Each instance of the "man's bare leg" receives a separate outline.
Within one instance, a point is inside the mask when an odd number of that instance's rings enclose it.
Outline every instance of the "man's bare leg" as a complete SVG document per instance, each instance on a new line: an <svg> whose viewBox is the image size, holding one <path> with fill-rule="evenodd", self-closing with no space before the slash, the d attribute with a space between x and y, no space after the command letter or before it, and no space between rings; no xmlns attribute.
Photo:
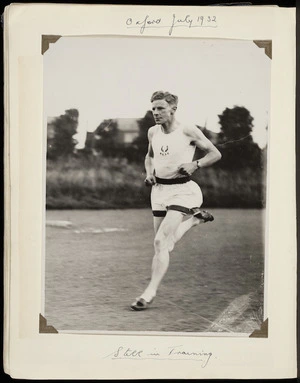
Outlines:
<svg viewBox="0 0 300 383"><path fill-rule="evenodd" d="M173 250L175 245L184 235L187 232L193 227L199 224L204 222L195 217L191 216L180 224L173 236L169 236L169 253Z"/></svg>
<svg viewBox="0 0 300 383"><path fill-rule="evenodd" d="M178 228L174 235L169 237L169 252L171 252L174 248L175 244L183 237L183 235L193 227L201 223L204 223L208 221L212 221L215 219L214 218L211 214L206 211L202 210L199 209L201 208L195 208L194 211L196 215L197 216L193 215L181 223Z"/></svg>
<svg viewBox="0 0 300 383"><path fill-rule="evenodd" d="M155 217L154 215L153 219L154 231L156 237L157 231L158 233L159 228L165 217ZM156 266L157 260L155 256L154 255L152 262L152 266L151 273L153 273L153 271Z"/></svg>
<svg viewBox="0 0 300 383"><path fill-rule="evenodd" d="M152 269L151 280L148 286L144 292L141 296L146 302L150 302L155 296L158 288L168 268L169 264L169 238L173 236L176 232L183 220L183 215L181 212L170 210L160 224L158 228L157 232L155 236L154 243L155 254L153 258L152 265Z"/></svg>

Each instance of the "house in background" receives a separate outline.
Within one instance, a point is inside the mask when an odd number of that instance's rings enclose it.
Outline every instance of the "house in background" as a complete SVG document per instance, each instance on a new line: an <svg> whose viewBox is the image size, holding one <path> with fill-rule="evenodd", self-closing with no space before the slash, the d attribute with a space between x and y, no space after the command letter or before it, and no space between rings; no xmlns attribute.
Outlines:
<svg viewBox="0 0 300 383"><path fill-rule="evenodd" d="M133 142L139 135L140 131L138 121L140 120L136 118L118 118L112 119L103 120L97 128L92 132L87 132L86 137L84 151L91 151L94 155L98 154L97 146L98 147L97 143L106 135L110 134L110 138L113 140L116 145L130 146Z"/></svg>
<svg viewBox="0 0 300 383"><path fill-rule="evenodd" d="M95 146L94 143L96 139L95 136L94 132L87 132L86 134L86 138L84 146L84 148L78 151L84 150L83 151L91 152L95 155L97 154L94 147Z"/></svg>
<svg viewBox="0 0 300 383"><path fill-rule="evenodd" d="M109 135L114 144L126 147L130 147L136 138L139 136L140 132L139 122L142 118L116 118L114 119L107 119L102 121L96 129L92 132L87 132L86 135L85 145L83 150L86 151L91 152L95 155L97 155L99 151L99 143L105 136ZM213 132L207 129L206 126L197 126L204 134L207 138L211 140L216 145L218 141L218 133Z"/></svg>
<svg viewBox="0 0 300 383"><path fill-rule="evenodd" d="M117 137L116 139L121 143L126 144L124 145L129 145L137 138L139 134L139 130L138 119L130 118L119 118L115 120L117 124L118 134L117 132Z"/></svg>

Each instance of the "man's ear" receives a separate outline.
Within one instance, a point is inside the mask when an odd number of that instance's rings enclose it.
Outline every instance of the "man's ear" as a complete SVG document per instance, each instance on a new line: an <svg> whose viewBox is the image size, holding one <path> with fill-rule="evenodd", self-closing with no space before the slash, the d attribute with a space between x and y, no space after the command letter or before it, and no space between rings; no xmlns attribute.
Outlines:
<svg viewBox="0 0 300 383"><path fill-rule="evenodd" d="M173 106L172 109L172 113L173 115L176 111L177 109L177 106Z"/></svg>

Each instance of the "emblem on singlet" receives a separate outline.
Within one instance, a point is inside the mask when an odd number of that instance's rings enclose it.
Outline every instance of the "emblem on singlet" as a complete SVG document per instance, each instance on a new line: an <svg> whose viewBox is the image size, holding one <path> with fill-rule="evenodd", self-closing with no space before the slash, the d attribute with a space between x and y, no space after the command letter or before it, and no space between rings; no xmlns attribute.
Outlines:
<svg viewBox="0 0 300 383"><path fill-rule="evenodd" d="M163 146L165 145L161 146L160 153L160 155L164 156L169 155L169 151L167 150L169 150L168 146Z"/></svg>

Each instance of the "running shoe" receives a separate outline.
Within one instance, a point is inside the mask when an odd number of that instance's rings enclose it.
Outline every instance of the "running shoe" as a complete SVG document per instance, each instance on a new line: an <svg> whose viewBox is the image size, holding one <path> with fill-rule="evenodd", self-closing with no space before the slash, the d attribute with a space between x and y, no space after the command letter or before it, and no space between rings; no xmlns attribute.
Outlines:
<svg viewBox="0 0 300 383"><path fill-rule="evenodd" d="M130 306L132 310L137 311L141 311L147 309L150 304L152 303L153 299L149 302L142 298L136 298L136 299Z"/></svg>
<svg viewBox="0 0 300 383"><path fill-rule="evenodd" d="M193 213L193 216L199 219L204 221L205 222L213 221L214 219L214 218L211 214L206 211L202 210L199 209L201 208L194 208L192 209L191 209Z"/></svg>

